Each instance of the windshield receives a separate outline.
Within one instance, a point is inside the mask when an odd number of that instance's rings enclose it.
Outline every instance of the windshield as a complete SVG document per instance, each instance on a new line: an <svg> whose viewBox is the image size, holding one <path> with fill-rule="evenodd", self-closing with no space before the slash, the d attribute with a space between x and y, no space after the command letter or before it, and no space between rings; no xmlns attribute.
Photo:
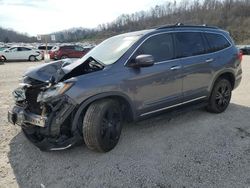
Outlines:
<svg viewBox="0 0 250 188"><path fill-rule="evenodd" d="M82 61L88 59L86 58L92 57L97 60L102 62L103 64L107 65L112 64L118 60L141 36L142 35L134 35L130 36L126 35L121 35L113 37L112 37L104 41L100 44L94 48L81 59L80 58L81 63Z"/></svg>

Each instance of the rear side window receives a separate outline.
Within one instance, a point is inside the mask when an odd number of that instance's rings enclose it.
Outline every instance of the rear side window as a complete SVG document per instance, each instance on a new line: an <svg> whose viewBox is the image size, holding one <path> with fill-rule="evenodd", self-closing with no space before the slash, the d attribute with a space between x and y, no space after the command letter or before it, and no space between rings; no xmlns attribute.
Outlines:
<svg viewBox="0 0 250 188"><path fill-rule="evenodd" d="M209 33L205 33L205 38L206 36L209 46L209 52L215 52L226 48L230 46L230 44L228 40L223 36L219 34Z"/></svg>
<svg viewBox="0 0 250 188"><path fill-rule="evenodd" d="M203 54L205 53L204 41L201 33L197 32L178 32L174 34L175 37L177 58L193 56Z"/></svg>
<svg viewBox="0 0 250 188"><path fill-rule="evenodd" d="M146 40L139 48L135 54L138 55L144 54L148 54L153 56L155 60L155 62L159 62L169 60L174 58L174 54L173 39L171 34L158 34L160 35L153 36Z"/></svg>

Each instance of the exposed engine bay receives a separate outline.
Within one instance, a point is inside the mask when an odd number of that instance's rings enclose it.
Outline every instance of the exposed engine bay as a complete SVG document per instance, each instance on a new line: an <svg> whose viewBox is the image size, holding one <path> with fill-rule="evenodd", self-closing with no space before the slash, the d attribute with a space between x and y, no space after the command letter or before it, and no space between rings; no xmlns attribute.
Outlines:
<svg viewBox="0 0 250 188"><path fill-rule="evenodd" d="M83 63L75 68L67 74L62 75L62 68L71 64L68 62L55 62L54 64L41 67L49 69L48 68L52 67L49 72L51 75L48 80L48 70L43 81L40 76L36 80L36 75L27 73L24 77L23 81L20 85L13 93L16 104L8 115L9 121L22 127L23 131L27 138L40 148L42 150L57 150L69 147L81 139L81 130L78 130L78 127L72 127L73 118L78 106L75 102L66 95L63 94L74 85L74 77L85 74L88 74L93 72L102 70L105 67L101 63L91 57Z"/></svg>

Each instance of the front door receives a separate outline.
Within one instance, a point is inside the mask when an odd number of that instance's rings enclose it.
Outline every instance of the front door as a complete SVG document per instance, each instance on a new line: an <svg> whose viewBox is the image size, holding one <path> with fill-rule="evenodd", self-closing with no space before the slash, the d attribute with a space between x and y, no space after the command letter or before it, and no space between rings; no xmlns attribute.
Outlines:
<svg viewBox="0 0 250 188"><path fill-rule="evenodd" d="M164 33L160 34L154 35L144 41L142 45L138 48L129 61L128 64L133 62L136 56L143 54L148 54L153 56L155 60L155 64L151 67L135 68L128 67L129 74L131 75L131 79L128 80L131 91L129 91L133 93L134 97L135 104L138 111L141 116L147 115L151 113L159 111L171 106L179 103L182 99L182 68L179 60L175 59L173 40L173 35L169 33Z"/></svg>

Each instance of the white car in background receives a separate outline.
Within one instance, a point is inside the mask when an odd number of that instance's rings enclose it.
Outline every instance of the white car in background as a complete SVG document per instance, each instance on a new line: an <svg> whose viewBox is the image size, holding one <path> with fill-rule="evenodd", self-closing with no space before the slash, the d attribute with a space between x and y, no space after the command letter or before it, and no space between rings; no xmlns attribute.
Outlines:
<svg viewBox="0 0 250 188"><path fill-rule="evenodd" d="M15 46L16 47L12 47L0 52L0 58L2 61L13 60L27 60L32 61L41 60L42 58L42 57L41 53L37 50L35 50L31 48L27 47Z"/></svg>

